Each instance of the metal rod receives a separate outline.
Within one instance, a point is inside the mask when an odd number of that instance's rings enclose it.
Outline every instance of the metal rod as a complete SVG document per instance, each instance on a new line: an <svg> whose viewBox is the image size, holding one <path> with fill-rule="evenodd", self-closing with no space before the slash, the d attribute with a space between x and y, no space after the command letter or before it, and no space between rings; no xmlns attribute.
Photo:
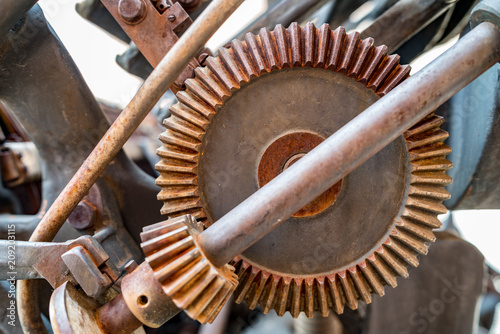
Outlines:
<svg viewBox="0 0 500 334"><path fill-rule="evenodd" d="M226 19L230 16L243 0L214 0L172 48L154 70L144 83L138 92L112 125L49 209L31 236L30 241L51 241L57 233L69 215L95 182L99 176L120 150L145 117L187 64L204 45Z"/></svg>
<svg viewBox="0 0 500 334"><path fill-rule="evenodd" d="M386 45L388 48L388 53L392 53L405 42L436 19L443 13L456 3L457 0L400 0L379 17L368 27L360 34L362 38L372 37L380 45Z"/></svg>
<svg viewBox="0 0 500 334"><path fill-rule="evenodd" d="M198 244L210 261L216 266L220 267L242 252L283 222L305 205L322 193L399 136L406 130L443 103L494 64L500 60L500 32L495 25L486 22L479 25L456 43L453 47L415 75L405 81L363 112L309 153L243 202L198 236Z"/></svg>

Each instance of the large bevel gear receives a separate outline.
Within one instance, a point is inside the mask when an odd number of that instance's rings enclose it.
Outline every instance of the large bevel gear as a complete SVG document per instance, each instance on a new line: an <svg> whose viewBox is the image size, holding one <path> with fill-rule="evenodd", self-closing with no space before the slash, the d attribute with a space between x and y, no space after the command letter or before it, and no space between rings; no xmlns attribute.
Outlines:
<svg viewBox="0 0 500 334"><path fill-rule="evenodd" d="M372 38L361 40L357 32L346 34L342 26L332 31L327 24L316 29L310 22L303 29L294 23L287 29L279 25L271 32L263 28L258 36L247 34L244 41L233 41L230 47L220 49L217 57L208 58L206 67L196 69L194 78L186 81L187 89L178 93L179 103L171 107L171 117L165 120L166 131L160 136L163 146L157 150L161 160L155 168L161 173L156 183L163 188L157 197L164 202L162 213L173 217L190 213L207 227L266 183L270 176L261 174L261 169L272 174L289 166L320 141L333 133L406 78L411 68L399 64L399 55L387 55L385 46L375 46ZM443 143L449 134L439 128L444 119L431 114L332 188L326 205L315 205L289 219L234 260L240 283L236 291L236 301L246 300L252 309L260 304L265 314L273 308L281 317L287 310L296 318L302 311L311 318L316 310L326 317L331 309L342 314L345 305L353 309L357 308L359 299L369 304L372 293L384 295L384 285L396 286L396 276L408 277L407 265L418 266L418 254L427 254L428 243L436 240L431 230L442 226L436 216L447 211L441 202L450 196L444 187L452 181L445 173L452 165L445 158L452 150ZM278 165L266 168L270 161Z"/></svg>

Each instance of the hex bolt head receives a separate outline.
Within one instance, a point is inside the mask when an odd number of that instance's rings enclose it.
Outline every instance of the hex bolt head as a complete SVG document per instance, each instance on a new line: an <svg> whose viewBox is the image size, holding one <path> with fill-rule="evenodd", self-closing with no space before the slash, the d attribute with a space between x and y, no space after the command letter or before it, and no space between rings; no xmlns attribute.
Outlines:
<svg viewBox="0 0 500 334"><path fill-rule="evenodd" d="M120 0L118 6L118 11L120 15L125 22L129 24L136 24L142 21L146 15L146 7L142 0Z"/></svg>
<svg viewBox="0 0 500 334"><path fill-rule="evenodd" d="M96 208L84 201L81 201L77 206L70 215L68 219L69 224L76 229L80 230L87 229L93 227L96 219Z"/></svg>

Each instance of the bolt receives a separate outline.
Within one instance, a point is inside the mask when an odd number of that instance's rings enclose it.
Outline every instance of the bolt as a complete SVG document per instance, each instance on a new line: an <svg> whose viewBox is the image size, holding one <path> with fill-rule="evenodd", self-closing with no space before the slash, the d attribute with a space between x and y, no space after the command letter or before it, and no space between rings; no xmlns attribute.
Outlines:
<svg viewBox="0 0 500 334"><path fill-rule="evenodd" d="M146 15L146 9L145 5L142 0L120 0L118 6L118 11L120 15L125 22L129 24L136 24L142 21Z"/></svg>
<svg viewBox="0 0 500 334"><path fill-rule="evenodd" d="M170 22L174 22L176 18L175 15L170 15L168 18L168 19Z"/></svg>
<svg viewBox="0 0 500 334"><path fill-rule="evenodd" d="M70 215L68 219L69 224L74 228L80 230L87 229L93 227L96 219L96 209L90 204L85 201L81 201L77 206Z"/></svg>

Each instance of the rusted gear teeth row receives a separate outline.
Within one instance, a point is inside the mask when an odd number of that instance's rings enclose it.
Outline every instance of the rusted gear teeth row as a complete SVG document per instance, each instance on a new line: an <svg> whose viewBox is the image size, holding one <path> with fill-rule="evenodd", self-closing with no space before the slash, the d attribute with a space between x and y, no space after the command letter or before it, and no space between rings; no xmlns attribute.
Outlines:
<svg viewBox="0 0 500 334"><path fill-rule="evenodd" d="M190 213L207 227L212 223L208 220L200 199L198 184L197 165L205 133L213 117L228 97L250 80L275 70L296 67L315 67L342 73L363 84L380 96L385 95L408 76L410 69L408 65L399 65L399 55L387 55L385 46L375 46L372 38L361 40L358 33L346 34L344 28L340 27L332 31L327 24L316 29L311 22L301 29L295 22L287 30L279 24L272 32L263 28L257 36L248 33L244 41L233 41L230 48L220 48L217 57L207 58L207 67L195 69L195 78L186 80L187 90L177 93L179 103L171 107L171 117L165 120L166 131L160 136L163 146L157 151L162 160L155 167L160 173L157 183L162 189L157 198L165 202L161 212L172 217ZM384 295L384 285L396 286L396 276L408 277L407 264L418 266L417 254L427 254L427 243L435 239L431 229L441 226L436 216L447 211L441 202L449 197L444 187L452 181L444 172L452 166L444 157L452 151L442 143L448 134L438 128L443 121L440 117L431 115L407 132L405 136L411 167L411 184L402 215L394 222L391 234L376 251L361 258L358 264L349 269L325 275L289 277L262 270L239 258L234 260L240 283L236 291L237 302L246 300L252 309L259 304L266 313L274 308L280 316L289 310L295 318L302 312L311 317L316 310L326 316L331 308L342 314L345 305L353 309L357 308L359 299L369 304L372 293Z"/></svg>
<svg viewBox="0 0 500 334"><path fill-rule="evenodd" d="M216 317L237 286L238 282L232 266L227 265L220 269L214 268L204 256L196 244L196 236L204 228L189 215L180 217L145 227L141 235L142 242L141 246L146 256L146 260L151 265L155 276L162 286L164 291L172 300L178 308L182 309L192 318L202 323L211 323Z"/></svg>
<svg viewBox="0 0 500 334"><path fill-rule="evenodd" d="M448 212L441 202L450 196L444 187L453 181L445 172L453 166L445 157L452 150L443 143L449 134L439 128L444 121L442 117L431 114L404 134L406 144L410 159L410 187L405 207L399 219L395 221L390 235L377 250L352 267L330 275L311 277L286 277L263 270L250 264L241 258L235 258L234 263L240 284L235 292L236 303L246 300L251 310L259 305L266 314L273 308L280 317L288 310L295 318L302 312L311 318L316 310L326 317L332 308L336 313L342 313L345 305L352 309L357 309L359 300L367 303L371 303L371 294L384 295L384 285L397 286L397 276L408 277L407 265L418 267L418 256L427 254L429 242L436 241L432 230L442 226L436 215Z"/></svg>

